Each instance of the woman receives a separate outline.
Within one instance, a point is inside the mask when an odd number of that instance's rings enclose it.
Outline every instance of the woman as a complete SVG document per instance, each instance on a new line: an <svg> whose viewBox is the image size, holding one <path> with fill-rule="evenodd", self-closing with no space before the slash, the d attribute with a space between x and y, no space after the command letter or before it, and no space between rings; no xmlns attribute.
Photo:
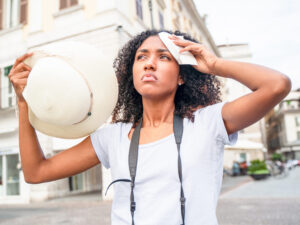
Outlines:
<svg viewBox="0 0 300 225"><path fill-rule="evenodd" d="M31 55L29 53L17 59L9 75L18 97L20 149L21 160L26 182L31 183L41 183L71 176L91 168L100 162L106 167L111 168L112 178L133 182L118 182L114 184L115 194L112 210L112 224L200 224L217 224L215 212L222 180L224 144L235 144L237 137L237 131L254 123L261 118L287 95L291 88L291 83L288 77L274 70L253 64L226 60L217 57L204 46L198 43L187 35L177 32L169 37L176 45L182 47L181 52L190 51L197 60L197 65L179 65L173 56L160 39L157 31L147 31L136 36L122 48L114 63L119 83L119 98L113 113L112 122L92 134L79 144L56 155L49 159L45 159L34 130L28 121L27 104L21 95L31 68L21 62ZM220 102L219 83L216 76L234 79L247 86L253 92L230 102ZM128 168L130 140L137 137L139 126L141 126L138 142L138 153L136 173L133 178ZM176 146L173 133L177 128L172 125L176 118L182 118L183 124L182 142ZM184 41L174 35L184 35ZM176 149L180 147L180 154Z"/></svg>

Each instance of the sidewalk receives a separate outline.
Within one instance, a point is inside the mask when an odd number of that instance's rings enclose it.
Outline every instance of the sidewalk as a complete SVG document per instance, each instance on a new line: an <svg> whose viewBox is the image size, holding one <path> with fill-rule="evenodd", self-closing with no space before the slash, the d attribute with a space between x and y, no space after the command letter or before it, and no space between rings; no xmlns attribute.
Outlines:
<svg viewBox="0 0 300 225"><path fill-rule="evenodd" d="M247 184L245 183L253 182L253 179L249 176L237 176L233 177L226 175L224 175L223 180L220 196L221 196L226 193L241 186L242 185Z"/></svg>
<svg viewBox="0 0 300 225"><path fill-rule="evenodd" d="M95 225L101 224L102 225L110 225L111 201L101 201L101 192L92 192L94 193L89 193L69 196L53 199L43 202L33 203L26 205L22 204L10 205L0 205L0 225L22 225L26 224L35 225L55 225L59 224L72 225L80 225L84 224ZM246 176L242 177L226 177L225 175L221 192L221 195L230 191L246 183L251 182L251 178Z"/></svg>
<svg viewBox="0 0 300 225"><path fill-rule="evenodd" d="M45 202L52 203L63 203L74 202L72 203L81 202L93 202L97 203L98 202L102 202L101 197L101 193L99 192L91 192L93 193L88 193L75 195L52 199ZM225 175L223 179L223 181L220 196L245 184L251 182L253 182L253 179L249 176L237 176L233 177Z"/></svg>

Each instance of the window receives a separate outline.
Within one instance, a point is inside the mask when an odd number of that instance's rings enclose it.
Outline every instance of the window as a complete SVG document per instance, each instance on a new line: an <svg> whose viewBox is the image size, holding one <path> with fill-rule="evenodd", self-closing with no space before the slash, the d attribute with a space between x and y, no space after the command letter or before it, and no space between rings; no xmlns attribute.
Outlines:
<svg viewBox="0 0 300 225"><path fill-rule="evenodd" d="M0 31L3 27L3 2L4 1L0 0Z"/></svg>
<svg viewBox="0 0 300 225"><path fill-rule="evenodd" d="M5 108L10 107L15 105L16 101L15 102L14 91L11 83L9 80L8 75L12 67L13 66L8 66L1 70L0 68L1 82L1 87L0 98L1 96L0 103L0 108ZM2 71L4 72L1 72Z"/></svg>
<svg viewBox="0 0 300 225"><path fill-rule="evenodd" d="M0 155L0 194L1 198L3 196L20 195L20 191L19 172L17 166L19 162L19 158L18 154L10 154L6 155Z"/></svg>
<svg viewBox="0 0 300 225"><path fill-rule="evenodd" d="M17 25L18 25L19 17L19 1L17 0L10 0L5 2L7 3L6 6L5 11L6 17L5 15L6 28L11 28Z"/></svg>
<svg viewBox="0 0 300 225"><path fill-rule="evenodd" d="M28 0L8 0L6 1L0 0L0 29L7 28L12 28L20 24L26 24L27 22L27 6Z"/></svg>
<svg viewBox="0 0 300 225"><path fill-rule="evenodd" d="M180 3L178 1L177 4L177 8L180 13L182 11L182 7Z"/></svg>
<svg viewBox="0 0 300 225"><path fill-rule="evenodd" d="M180 30L181 26L180 25L180 17L178 12L177 11L173 11L173 20L174 30Z"/></svg>
<svg viewBox="0 0 300 225"><path fill-rule="evenodd" d="M22 24L26 24L27 22L27 10L28 12L27 5L28 5L27 2L29 0L20 0L20 23Z"/></svg>
<svg viewBox="0 0 300 225"><path fill-rule="evenodd" d="M247 157L246 153L240 153L240 162L242 162L247 161Z"/></svg>
<svg viewBox="0 0 300 225"><path fill-rule="evenodd" d="M138 17L142 20L143 20L142 4L142 1L140 0L136 0L136 12Z"/></svg>
<svg viewBox="0 0 300 225"><path fill-rule="evenodd" d="M300 125L300 117L298 116L296 116L295 119L295 123L298 128Z"/></svg>
<svg viewBox="0 0 300 225"><path fill-rule="evenodd" d="M69 189L70 191L74 191L83 190L83 173L80 173L68 178L69 182Z"/></svg>
<svg viewBox="0 0 300 225"><path fill-rule="evenodd" d="M164 18L162 13L160 11L159 13L159 17L160 29L164 29Z"/></svg>
<svg viewBox="0 0 300 225"><path fill-rule="evenodd" d="M297 131L297 140L299 140L300 142L300 131Z"/></svg>
<svg viewBox="0 0 300 225"><path fill-rule="evenodd" d="M78 0L60 0L60 9L63 9L71 7L78 4Z"/></svg>
<svg viewBox="0 0 300 225"><path fill-rule="evenodd" d="M6 157L7 163L7 176L6 174L7 181L6 179L7 187L7 195L18 195L20 194L19 185L19 170L17 169L17 165L19 161L17 153L12 155L7 155Z"/></svg>
<svg viewBox="0 0 300 225"><path fill-rule="evenodd" d="M0 197L4 195L4 189L3 174L3 169L2 169L3 167L2 162L3 158L0 154Z"/></svg>

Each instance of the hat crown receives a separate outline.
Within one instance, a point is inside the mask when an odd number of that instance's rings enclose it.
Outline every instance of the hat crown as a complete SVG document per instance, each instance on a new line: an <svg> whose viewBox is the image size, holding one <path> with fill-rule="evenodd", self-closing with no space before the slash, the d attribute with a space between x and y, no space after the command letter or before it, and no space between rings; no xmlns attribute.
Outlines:
<svg viewBox="0 0 300 225"><path fill-rule="evenodd" d="M35 129L48 135L63 138L77 138L86 136L90 134L109 118L117 101L118 91L118 84L111 64L103 54L95 47L82 42L68 41L63 41L41 47L33 51L33 55L24 61L27 64L32 68L28 78L27 84L23 92L23 96L28 104L29 121Z"/></svg>
<svg viewBox="0 0 300 225"><path fill-rule="evenodd" d="M70 125L78 123L84 119L88 113L91 103L91 98L89 89L84 79L78 70L75 69L71 60L69 63L59 57L52 56L50 57L45 57L38 60L31 72L25 94L23 93L24 97L27 101L35 115L42 120L49 123L57 125Z"/></svg>

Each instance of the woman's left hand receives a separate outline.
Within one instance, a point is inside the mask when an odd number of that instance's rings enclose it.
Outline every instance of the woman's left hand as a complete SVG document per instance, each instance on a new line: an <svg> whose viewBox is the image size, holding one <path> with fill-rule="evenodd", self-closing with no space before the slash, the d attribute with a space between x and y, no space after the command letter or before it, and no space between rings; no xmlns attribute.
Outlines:
<svg viewBox="0 0 300 225"><path fill-rule="evenodd" d="M188 40L183 40L179 38L174 35L170 35L169 37L174 43L175 44L183 48L178 51L181 53L187 51L191 52L194 56L198 64L199 65L193 65L194 68L203 73L214 75L216 74L215 67L216 62L219 58L216 56L211 52L202 44L193 42Z"/></svg>

